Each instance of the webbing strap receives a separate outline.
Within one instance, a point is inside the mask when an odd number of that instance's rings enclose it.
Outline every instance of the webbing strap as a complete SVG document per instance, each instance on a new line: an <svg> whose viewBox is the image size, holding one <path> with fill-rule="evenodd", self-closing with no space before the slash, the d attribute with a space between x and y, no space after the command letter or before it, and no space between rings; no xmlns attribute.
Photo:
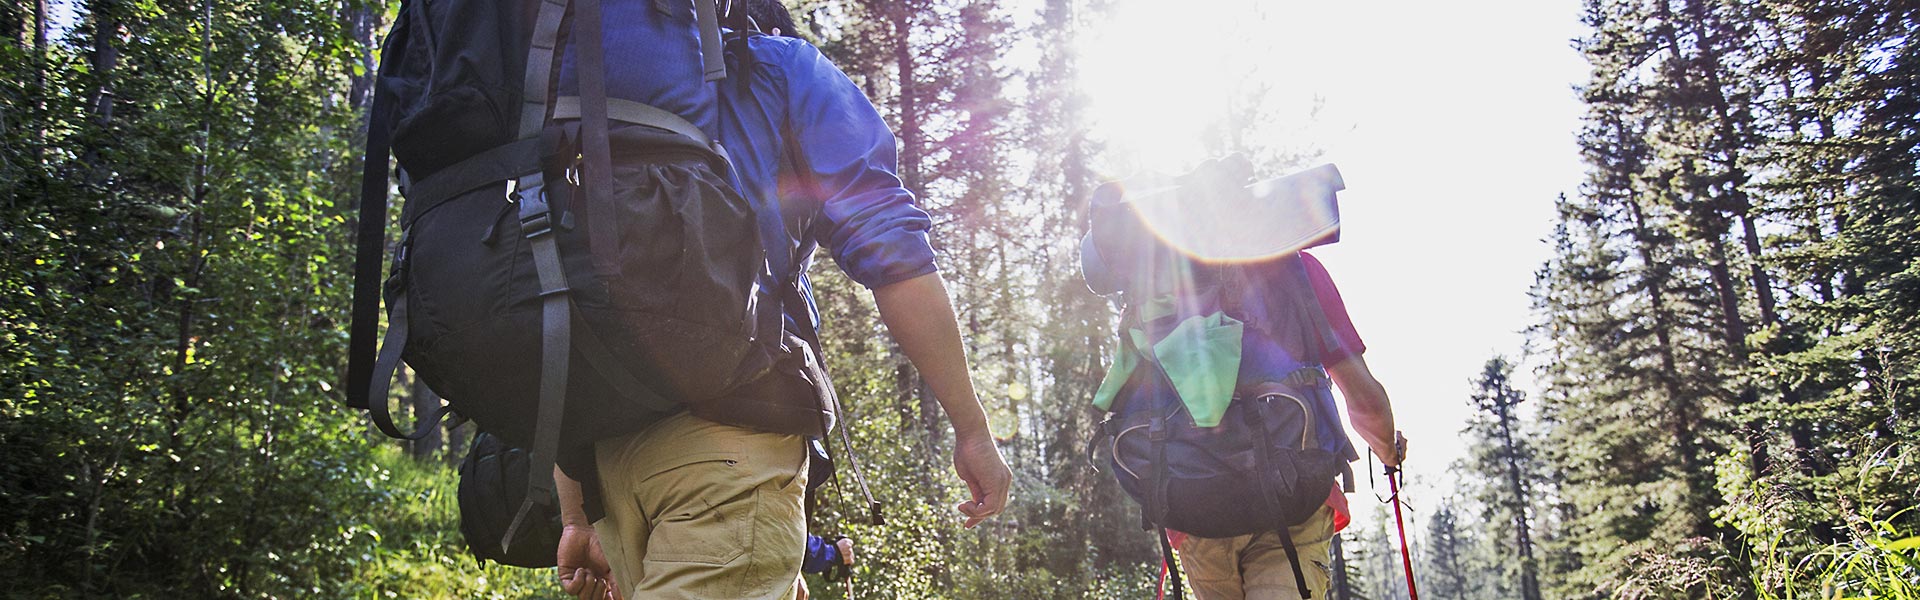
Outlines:
<svg viewBox="0 0 1920 600"><path fill-rule="evenodd" d="M373 376L373 363L378 333L381 284L386 248L387 192L390 174L388 162L391 143L391 125L395 101L391 92L376 74L372 104L367 121L366 151L363 156L363 175L357 219L355 266L350 327L347 380L344 388L348 407L365 409L373 406L374 400L364 395ZM389 42L382 50L380 67L383 72L392 64L394 50L399 44ZM395 27L396 35L404 35L409 21L404 11Z"/></svg>
<svg viewBox="0 0 1920 600"><path fill-rule="evenodd" d="M670 131L687 137L706 147L712 148L717 145L705 132L675 113L646 104L617 98L607 98L607 117L611 120L650 126ZM578 96L560 96L555 99L553 113L554 120L579 119L583 117L582 98Z"/></svg>
<svg viewBox="0 0 1920 600"><path fill-rule="evenodd" d="M1321 305L1306 266L1305 259L1296 254L1289 259L1288 269L1294 271L1296 281L1292 285L1280 286L1293 296L1294 304L1302 315L1312 327L1313 340L1301 340L1312 365L1323 365L1325 360L1323 347L1343 343L1334 333Z"/></svg>
<svg viewBox="0 0 1920 600"><path fill-rule="evenodd" d="M1184 596L1183 585L1179 567L1175 559L1175 555L1166 528L1157 528L1163 554L1163 568L1171 579L1173 596L1177 600L1183 600Z"/></svg>
<svg viewBox="0 0 1920 600"><path fill-rule="evenodd" d="M414 220L449 200L475 189L486 186L500 187L504 177L533 172L541 169L541 138L519 140L483 151L437 171L425 178L414 182L404 190L407 201L402 207L401 228L410 228Z"/></svg>
<svg viewBox="0 0 1920 600"><path fill-rule="evenodd" d="M545 196L543 174L535 173L515 180L513 192L520 206L519 215L523 235L529 242L535 269L541 286L542 312L542 343L537 416L534 439L529 458L528 493L501 541L504 553L535 504L546 505L551 502L554 484L551 474L555 465L564 410L571 341L571 303L553 229L553 219Z"/></svg>
<svg viewBox="0 0 1920 600"><path fill-rule="evenodd" d="M1290 563L1291 568L1300 597L1304 600L1312 598L1311 590L1309 589L1304 576L1296 546L1288 528L1281 528L1277 532Z"/></svg>
<svg viewBox="0 0 1920 600"><path fill-rule="evenodd" d="M1296 284L1282 287L1294 296L1294 305L1298 307L1312 327L1314 340L1300 340L1309 358L1310 366L1318 367L1322 379L1315 383L1316 387L1326 384L1325 358L1322 345L1344 344L1333 331L1313 286L1312 278L1306 267L1305 259L1296 253L1289 261L1296 275ZM1358 458L1349 444L1347 460L1341 462L1341 491L1349 494L1355 490L1355 480L1350 462Z"/></svg>
<svg viewBox="0 0 1920 600"><path fill-rule="evenodd" d="M432 415L418 416L415 431L403 434L393 421L388 401L391 380L397 368L406 344L408 330L408 300L403 286L391 303L390 324L380 349L366 395L370 402L369 413L376 426L388 436L412 441L421 439L440 423L447 412L445 404L436 407Z"/></svg>
<svg viewBox="0 0 1920 600"><path fill-rule="evenodd" d="M1169 482L1166 471L1166 440L1169 436L1165 417L1157 413L1150 417L1148 434L1151 446L1152 460L1150 471L1150 484L1148 489L1147 516L1148 520L1156 524L1163 524L1169 509L1167 495Z"/></svg>
<svg viewBox="0 0 1920 600"><path fill-rule="evenodd" d="M1303 600L1312 596L1306 584L1296 548L1290 533L1290 524L1281 520L1283 510L1280 500L1280 492L1274 484L1275 466L1270 453L1275 446L1269 436L1262 410L1265 403L1249 402L1243 406L1245 417L1257 435L1256 445L1260 450L1255 453L1258 471L1258 486L1266 507L1267 514L1274 518L1274 526L1288 558L1299 591Z"/></svg>
<svg viewBox="0 0 1920 600"><path fill-rule="evenodd" d="M1177 392L1173 394L1160 394L1160 406L1151 407L1148 434L1151 446L1152 460L1145 518L1156 524L1162 524L1170 509L1167 498L1169 483L1166 478L1166 441L1171 434L1166 421L1173 416L1166 413L1167 405L1175 405L1175 416L1182 405ZM1173 380L1156 357L1149 355L1141 361L1153 366L1154 372L1167 382L1169 389L1173 389Z"/></svg>
<svg viewBox="0 0 1920 600"><path fill-rule="evenodd" d="M534 444L529 457L528 487L525 499L501 539L502 551L506 550L536 503L545 505L553 501L554 482L552 476L557 454L569 359L570 309L556 243L552 234L553 220L544 192L544 174L537 168L530 174L509 181L508 195L518 199L522 234L528 239L542 290L542 357ZM532 32L522 90L522 105L518 136L522 140L541 140L547 121L548 100L561 29L570 0L543 0ZM600 35L596 24L591 37L597 44ZM517 175L525 170L506 171ZM544 158L544 151L534 154Z"/></svg>
<svg viewBox="0 0 1920 600"><path fill-rule="evenodd" d="M700 37L700 48L703 60L704 80L710 82L725 78L726 71L721 42L718 17L714 0L694 0L694 5Z"/></svg>
<svg viewBox="0 0 1920 600"><path fill-rule="evenodd" d="M806 366L820 387L817 391L823 409L838 409L837 394L824 364L824 357L818 354L821 348L817 329L812 320L812 311L807 292L807 281L805 273L799 273L786 287L783 308L796 308L804 312L795 319L800 338L810 346L806 350ZM874 498L867 483L847 427L843 425L839 429L840 442L848 461L856 484L869 510L868 521L870 525L884 526L884 505ZM834 428L830 418L822 414L823 443Z"/></svg>
<svg viewBox="0 0 1920 600"><path fill-rule="evenodd" d="M566 13L568 0L543 0L537 14L529 49L522 91L522 103L518 135L519 139L530 139L538 136L545 122L552 81L552 70L562 22Z"/></svg>
<svg viewBox="0 0 1920 600"><path fill-rule="evenodd" d="M606 66L602 22L601 0L577 0L573 34L580 61L576 74L580 91L582 152L587 167L582 172L589 221L587 225L590 254L596 270L604 276L617 276L614 260L618 253L616 210L609 195L612 187L607 95L605 77Z"/></svg>

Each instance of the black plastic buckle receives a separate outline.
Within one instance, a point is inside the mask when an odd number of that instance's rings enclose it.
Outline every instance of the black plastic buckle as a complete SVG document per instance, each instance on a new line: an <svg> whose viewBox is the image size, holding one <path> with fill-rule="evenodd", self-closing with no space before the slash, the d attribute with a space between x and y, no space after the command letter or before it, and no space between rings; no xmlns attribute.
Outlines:
<svg viewBox="0 0 1920 600"><path fill-rule="evenodd" d="M550 208L545 197L545 188L536 177L530 177L533 181L533 185L521 185L522 179L508 179L507 184L507 198L522 205L519 221L523 237L531 239L547 235L553 231L554 223Z"/></svg>
<svg viewBox="0 0 1920 600"><path fill-rule="evenodd" d="M1150 419L1148 433L1149 441L1164 441L1170 437L1170 430L1166 426L1166 418L1156 415Z"/></svg>
<svg viewBox="0 0 1920 600"><path fill-rule="evenodd" d="M1330 381L1330 377L1325 368L1319 365L1305 365L1287 376L1287 383L1299 387L1311 388L1318 387Z"/></svg>
<svg viewBox="0 0 1920 600"><path fill-rule="evenodd" d="M551 233L553 228L550 210L540 209L533 213L520 217L521 230L525 238L531 239L543 236Z"/></svg>

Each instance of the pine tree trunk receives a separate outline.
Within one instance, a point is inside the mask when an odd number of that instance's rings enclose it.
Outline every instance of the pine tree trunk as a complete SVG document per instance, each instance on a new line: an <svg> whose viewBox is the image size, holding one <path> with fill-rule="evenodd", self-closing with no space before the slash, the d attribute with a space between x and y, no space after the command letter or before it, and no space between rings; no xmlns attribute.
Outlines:
<svg viewBox="0 0 1920 600"><path fill-rule="evenodd" d="M421 378L414 377L409 398L416 425L429 419L441 407L441 398L429 388ZM440 452L444 444L443 428L439 426L429 428L423 438L409 442L410 455L417 461L428 461Z"/></svg>
<svg viewBox="0 0 1920 600"><path fill-rule="evenodd" d="M91 180L104 177L105 169L101 162L101 148L110 143L107 132L113 120L113 80L119 61L119 50L115 45L120 29L115 0L90 0L88 6L93 19L92 46L89 57L94 84L88 94L86 106L91 124L99 133L97 138L86 146L82 159Z"/></svg>
<svg viewBox="0 0 1920 600"><path fill-rule="evenodd" d="M1509 484L1513 492L1512 524L1515 529L1516 545L1521 563L1522 587L1523 600L1541 600L1527 509L1530 504L1519 462L1519 452L1512 433L1513 420L1512 407L1515 399L1503 378L1501 382L1501 389L1495 391L1495 400L1498 410L1497 417L1500 423L1505 462L1508 468Z"/></svg>
<svg viewBox="0 0 1920 600"><path fill-rule="evenodd" d="M920 123L922 118L917 96L917 67L912 47L913 7L904 2L889 5L886 15L891 28L890 49L897 81L901 147L898 172L905 188L921 201L925 200L924 181L920 163L924 141ZM908 359L896 350L897 378L904 401L918 403L917 420L913 428L919 431L925 444L923 456L929 471L936 462L943 436L939 405L920 375Z"/></svg>
<svg viewBox="0 0 1920 600"><path fill-rule="evenodd" d="M94 125L104 130L113 119L113 91L111 82L119 63L120 52L116 44L121 29L117 14L118 9L113 0L91 0L89 9L95 21L90 59L92 71L96 84L89 97L88 104Z"/></svg>
<svg viewBox="0 0 1920 600"><path fill-rule="evenodd" d="M47 88L46 81L46 73L48 62L48 0L36 0L33 21L32 39L33 61L33 94L34 108L31 146L34 163L37 169L45 161L46 109Z"/></svg>
<svg viewBox="0 0 1920 600"><path fill-rule="evenodd" d="M381 16L378 4L369 0L365 2L349 3L343 10L342 20L363 52L358 60L363 70L359 74L350 75L348 101L358 114L366 115L371 105L374 84L377 80L377 61L379 46L376 34ZM363 140L366 124L363 119L359 134Z"/></svg>

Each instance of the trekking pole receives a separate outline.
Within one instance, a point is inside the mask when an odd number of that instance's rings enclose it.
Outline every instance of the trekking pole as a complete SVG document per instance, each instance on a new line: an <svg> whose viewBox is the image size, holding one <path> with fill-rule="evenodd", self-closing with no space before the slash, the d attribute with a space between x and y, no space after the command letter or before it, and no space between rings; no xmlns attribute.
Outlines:
<svg viewBox="0 0 1920 600"><path fill-rule="evenodd" d="M1384 469L1390 490L1390 499L1393 505L1403 562L1403 566L1409 591L1409 600L1418 600L1411 558L1402 510L1398 476L1403 471L1397 465L1387 465ZM1397 431L1395 445L1400 458L1404 458L1405 438Z"/></svg>

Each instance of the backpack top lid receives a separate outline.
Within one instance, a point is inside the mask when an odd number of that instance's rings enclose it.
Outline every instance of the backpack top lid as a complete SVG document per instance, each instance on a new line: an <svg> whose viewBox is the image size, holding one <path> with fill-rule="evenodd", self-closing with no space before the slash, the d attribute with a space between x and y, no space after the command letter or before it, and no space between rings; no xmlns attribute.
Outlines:
<svg viewBox="0 0 1920 600"><path fill-rule="evenodd" d="M1154 256L1166 251L1199 263L1254 263L1287 256L1305 249L1338 242L1340 233L1337 193L1346 187L1336 166L1324 164L1281 177L1251 182L1252 165L1238 154L1204 163L1188 174L1176 176L1149 173L1102 185L1093 194L1089 233L1082 246L1082 265L1088 284L1096 293L1109 294L1154 277Z"/></svg>
<svg viewBox="0 0 1920 600"><path fill-rule="evenodd" d="M1339 218L1336 193L1346 188L1338 168L1329 163L1280 177L1256 182L1251 181L1251 164L1237 154L1215 161L1208 161L1192 172L1176 177L1151 174L1122 181L1105 200L1128 203L1147 231L1166 244L1188 256L1203 261L1246 261L1275 257L1339 241Z"/></svg>

